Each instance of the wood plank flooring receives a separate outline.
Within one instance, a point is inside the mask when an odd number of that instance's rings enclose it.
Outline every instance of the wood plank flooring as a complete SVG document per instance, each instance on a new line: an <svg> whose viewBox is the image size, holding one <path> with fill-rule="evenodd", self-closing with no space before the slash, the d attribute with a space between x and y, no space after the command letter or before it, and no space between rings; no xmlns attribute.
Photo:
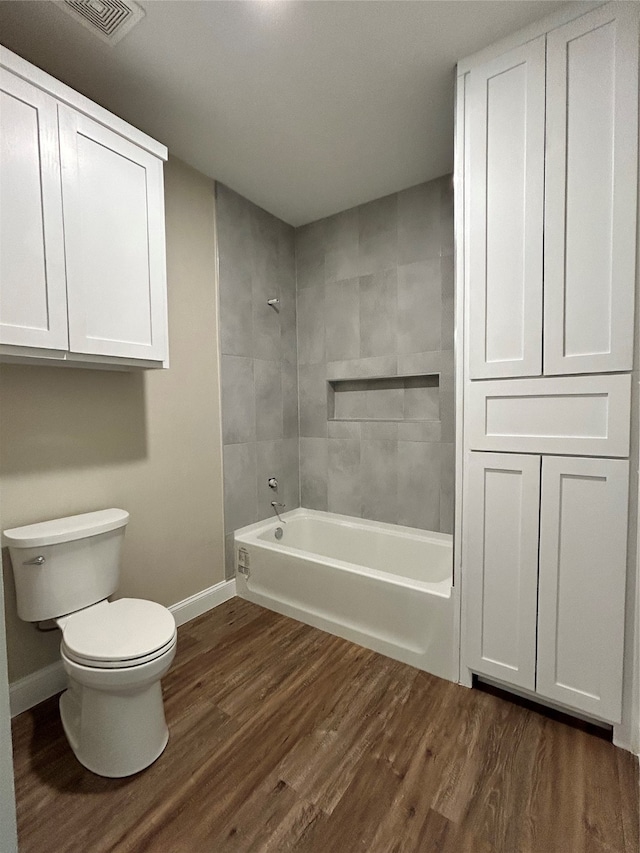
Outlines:
<svg viewBox="0 0 640 853"><path fill-rule="evenodd" d="M613 853L638 853L638 771L636 759L599 738L492 695L457 686L236 598L179 629L178 655L163 685L171 741L161 758L147 771L125 780L104 780L83 769L74 759L62 731L54 698L14 720L14 745L20 848L23 853L99 853L103 851L169 853L241 853L266 851L310 853Z"/></svg>

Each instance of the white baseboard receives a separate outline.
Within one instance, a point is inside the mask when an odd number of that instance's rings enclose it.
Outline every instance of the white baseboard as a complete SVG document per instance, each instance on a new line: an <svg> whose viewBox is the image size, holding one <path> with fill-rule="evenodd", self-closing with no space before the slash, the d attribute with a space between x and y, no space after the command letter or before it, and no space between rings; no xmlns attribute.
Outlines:
<svg viewBox="0 0 640 853"><path fill-rule="evenodd" d="M10 709L12 718L65 689L67 685L67 678L62 661L58 660L51 664L24 677L10 684Z"/></svg>
<svg viewBox="0 0 640 853"><path fill-rule="evenodd" d="M220 582L185 599L167 608L173 613L177 625L180 626L227 601L236 595L236 578Z"/></svg>
<svg viewBox="0 0 640 853"><path fill-rule="evenodd" d="M12 718L65 689L68 683L61 659L10 684L10 708ZM180 626L236 596L236 580L232 579L218 583L167 608L173 613L177 625Z"/></svg>

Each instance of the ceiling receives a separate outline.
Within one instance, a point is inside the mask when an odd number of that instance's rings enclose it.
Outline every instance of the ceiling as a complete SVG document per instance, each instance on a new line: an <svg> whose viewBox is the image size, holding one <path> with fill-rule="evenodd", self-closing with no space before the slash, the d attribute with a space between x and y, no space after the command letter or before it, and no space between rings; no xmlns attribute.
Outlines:
<svg viewBox="0 0 640 853"><path fill-rule="evenodd" d="M141 0L147 16L114 47L105 44L51 2L14 2L0 2L0 39L4 45L169 146L170 152L206 174L221 181L285 221L297 226L441 175L452 170L454 62L566 4L561 2L433 0L341 0L308 2L277 0L197 2L190 0Z"/></svg>

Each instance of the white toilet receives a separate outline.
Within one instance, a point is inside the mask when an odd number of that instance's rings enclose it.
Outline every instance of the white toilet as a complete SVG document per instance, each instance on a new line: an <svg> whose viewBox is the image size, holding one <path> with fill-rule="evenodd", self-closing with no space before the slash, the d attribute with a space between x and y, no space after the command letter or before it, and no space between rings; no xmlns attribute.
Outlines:
<svg viewBox="0 0 640 853"><path fill-rule="evenodd" d="M169 668L175 654L177 633L174 617L168 609L154 602L137 599L106 600L118 587L122 544L129 514L122 509L108 509L7 530L3 533L11 555L16 588L18 616L29 623L53 619L62 631L61 654L70 685L60 698L60 713L66 736L78 760L91 771L105 777L123 777L139 772L158 758L168 741L160 681Z"/></svg>

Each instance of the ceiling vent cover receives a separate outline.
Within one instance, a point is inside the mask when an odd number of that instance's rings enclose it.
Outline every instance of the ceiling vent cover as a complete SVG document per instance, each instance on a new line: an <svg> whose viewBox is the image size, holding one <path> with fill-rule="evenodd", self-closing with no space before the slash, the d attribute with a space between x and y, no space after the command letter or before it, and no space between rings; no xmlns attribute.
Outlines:
<svg viewBox="0 0 640 853"><path fill-rule="evenodd" d="M140 21L145 14L144 10L132 0L65 0L55 4L68 13L108 44L114 45L128 33L136 23Z"/></svg>

